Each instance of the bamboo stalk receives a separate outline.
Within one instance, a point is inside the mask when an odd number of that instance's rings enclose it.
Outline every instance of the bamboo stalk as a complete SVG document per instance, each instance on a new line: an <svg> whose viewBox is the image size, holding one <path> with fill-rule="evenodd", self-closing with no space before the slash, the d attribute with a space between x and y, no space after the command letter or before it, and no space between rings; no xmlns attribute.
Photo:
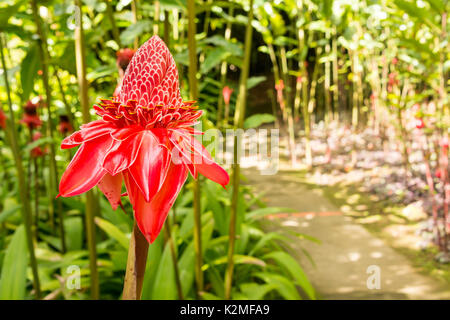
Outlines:
<svg viewBox="0 0 450 320"><path fill-rule="evenodd" d="M130 241L128 255L125 278L124 281L124 287L122 297L123 300L140 300L141 298L143 283L145 272L148 253L148 243L135 222L134 225Z"/></svg>
<svg viewBox="0 0 450 320"><path fill-rule="evenodd" d="M90 122L90 118L87 81L86 80L86 73L85 42L82 24L82 5L81 0L75 0L75 5L78 7L80 15L79 20L79 25L76 26L75 33L75 39L76 61L78 82L80 89L80 101L82 110L83 120L84 124ZM93 191L91 190L86 193L85 221L89 254L91 285L91 299L99 299L99 280L97 267L96 234L94 219L96 206Z"/></svg>
<svg viewBox="0 0 450 320"><path fill-rule="evenodd" d="M138 4L138 0L132 0L131 4L132 12L132 20L133 24L137 23L138 19L138 9L139 11ZM137 35L136 38L134 40L134 49L137 50L139 46L139 38Z"/></svg>
<svg viewBox="0 0 450 320"><path fill-rule="evenodd" d="M222 126L222 114L224 113L223 117L225 126L228 124L229 112L229 105L225 105L225 112L223 112L223 106L224 102L222 94L222 91L219 94L218 102L217 117L217 121L216 126L220 129ZM220 91L224 88L226 81L227 75L228 65L227 61L223 60L221 65L220 74ZM227 21L224 37L226 41L230 40L231 37L232 25L231 21ZM231 6L228 13L231 17L233 15L235 7Z"/></svg>
<svg viewBox="0 0 450 320"><path fill-rule="evenodd" d="M52 95L49 83L49 73L48 69L49 63L49 55L47 45L47 40L46 35L42 26L43 24L40 17L36 0L32 0L31 5L32 5L33 15L37 29L37 32L39 36L38 41L38 50L42 66L42 78L45 91L47 115L48 118L47 123L47 135L53 142L54 132L54 126L51 109L51 99ZM50 171L49 178L49 213L52 222L54 217L56 191L58 183L58 174L55 153L56 155L54 143L52 142L49 149L49 167ZM60 227L63 251L65 251L65 234L63 221L63 214L61 210L58 210L58 214L60 221ZM62 208L60 204L58 209ZM57 200L59 204L61 200Z"/></svg>
<svg viewBox="0 0 450 320"><path fill-rule="evenodd" d="M225 276L225 299L231 299L231 294L234 267L234 257L236 233L236 226L240 178L240 171L239 158L240 152L238 152L240 147L238 144L241 140L235 134L234 143L234 152L233 175L232 181L233 185L232 194L232 201L230 214L229 237L229 241L227 261L227 266ZM253 15L253 0L250 0L248 18L249 23L246 25L244 59L240 77L239 92L234 119L234 125L235 129L242 128L244 123L246 106L247 82L249 72L252 41L252 35L253 29L252 25Z"/></svg>
<svg viewBox="0 0 450 320"><path fill-rule="evenodd" d="M9 113L9 117L6 130L9 142L12 150L16 168L19 191L20 202L22 203L21 209L26 232L26 237L27 245L30 257L30 261L33 277L33 285L37 299L41 299L41 293L38 268L33 242L32 225L32 215L31 208L27 194L27 187L19 144L15 124L15 118L12 106L11 94L10 89L4 53L3 34L0 34L0 53L4 79L8 101Z"/></svg>
<svg viewBox="0 0 450 320"><path fill-rule="evenodd" d="M111 4L111 0L106 0L106 13L111 23L113 38L118 45L120 49L122 47L120 39L120 34L116 24L114 16L113 11Z"/></svg>
<svg viewBox="0 0 450 320"><path fill-rule="evenodd" d="M197 295L203 291L204 282L202 269L203 261L202 252L201 223L201 202L200 183L199 179L194 180L193 193L194 226L194 245L196 258L195 261L195 275L197 290ZM197 100L198 96L197 79L196 80L197 68L196 41L195 38L196 31L195 18L195 0L187 0L188 22L188 37L189 59L189 82L190 96L191 100Z"/></svg>
<svg viewBox="0 0 450 320"><path fill-rule="evenodd" d="M160 2L157 0L155 0L154 3L154 17L153 30L153 34L158 36L159 32L160 12Z"/></svg>
<svg viewBox="0 0 450 320"><path fill-rule="evenodd" d="M75 120L72 113L70 105L67 100L63 86L57 70L54 71L54 76L56 77L58 85L62 98L67 115L70 124L73 128L77 127L75 125Z"/></svg>

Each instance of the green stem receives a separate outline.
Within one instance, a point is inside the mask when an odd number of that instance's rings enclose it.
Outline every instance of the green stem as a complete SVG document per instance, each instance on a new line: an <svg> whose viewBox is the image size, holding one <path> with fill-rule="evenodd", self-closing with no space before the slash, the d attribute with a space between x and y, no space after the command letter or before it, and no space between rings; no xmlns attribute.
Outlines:
<svg viewBox="0 0 450 320"><path fill-rule="evenodd" d="M131 4L132 12L132 20L133 24L137 23L139 17L138 16L138 0L132 0ZM137 50L139 46L139 36L136 36L134 40L134 49Z"/></svg>
<svg viewBox="0 0 450 320"><path fill-rule="evenodd" d="M47 122L47 135L53 142L54 132L54 124L52 119L51 102L52 93L49 84L49 74L48 70L49 56L47 45L47 39L43 27L43 23L41 20L36 0L32 0L31 4L32 6L33 14L39 37L38 40L38 49L40 58L42 65L42 77L46 98L46 106L48 119ZM55 196L56 196L55 192L57 188L58 181L58 177L54 143L52 142L49 149L49 166L50 170L49 179L49 209L51 219L54 219ZM61 223L63 222L62 212L58 211ZM64 233L60 236L64 239ZM60 230L64 231L64 227Z"/></svg>
<svg viewBox="0 0 450 320"><path fill-rule="evenodd" d="M37 299L41 299L41 293L37 262L34 249L32 230L32 215L31 208L27 194L27 187L21 155L18 142L17 133L15 126L15 119L13 110L7 69L5 61L4 52L3 35L0 34L0 52L4 78L8 100L9 112L9 117L7 127L7 131L8 139L10 143L14 158L16 167L19 189L20 202L22 203L22 208L23 221L25 225L27 245L28 247L30 257L30 261L33 277L33 287L34 287Z"/></svg>
<svg viewBox="0 0 450 320"><path fill-rule="evenodd" d="M106 9L106 13L109 19L111 24L113 37L116 43L118 44L119 48L121 48L122 47L120 39L120 34L116 24L113 12L113 8L112 8L110 0L105 0L107 8Z"/></svg>
<svg viewBox="0 0 450 320"><path fill-rule="evenodd" d="M130 241L128 255L125 278L124 281L124 286L122 298L124 300L140 300L141 298L144 277L145 273L149 244L139 229L135 221Z"/></svg>
<svg viewBox="0 0 450 320"><path fill-rule="evenodd" d="M202 250L201 225L201 204L200 181L198 179L194 181L193 194L194 225L194 245L196 257L195 262L195 274L197 289L197 295L199 295L203 290L204 281L202 267L203 263ZM197 100L198 96L197 79L196 80L197 68L196 41L195 38L196 31L195 18L195 0L187 0L188 22L188 37L189 59L189 87L191 100Z"/></svg>
<svg viewBox="0 0 450 320"><path fill-rule="evenodd" d="M234 269L234 258L236 231L237 210L238 202L240 178L239 151L240 147L238 144L241 140L235 134L234 145L234 153L232 199L229 230L229 241L227 262L227 266L225 276L225 299L230 299L231 297L232 282ZM234 120L234 129L243 128L246 106L247 82L249 73L253 28L251 22L253 19L253 0L250 0L249 6L248 20L249 22L246 27L244 60L240 78L239 92Z"/></svg>
<svg viewBox="0 0 450 320"><path fill-rule="evenodd" d="M219 129L222 127L222 122L223 106L224 102L222 92L219 92L218 106L217 117L217 122L216 124ZM228 65L227 61L223 60L221 65L220 74L220 90L223 90L226 82ZM231 31L232 25L231 21L228 21L226 27L224 36L227 41L231 39ZM224 124L228 124L229 112L229 105L225 105ZM229 10L229 16L232 16L234 12L234 8L232 5Z"/></svg>
<svg viewBox="0 0 450 320"><path fill-rule="evenodd" d="M85 42L82 24L82 7L81 0L75 0L75 4L79 9L80 14L79 23L75 30L75 43L76 57L77 75L80 92L80 99L84 124L90 122L90 117L88 95L88 90L86 78ZM85 219L90 266L91 288L91 298L95 300L99 298L99 280L97 266L96 239L96 233L94 219L96 206L93 191L89 190L86 195Z"/></svg>
<svg viewBox="0 0 450 320"><path fill-rule="evenodd" d="M57 80L58 85L61 95L69 122L73 129L74 127L75 129L75 120L73 116L71 108L67 100L63 86L57 70L55 68L54 74Z"/></svg>
<svg viewBox="0 0 450 320"><path fill-rule="evenodd" d="M158 35L159 33L160 9L160 2L157 0L155 0L154 3L154 18L153 29L153 33L154 35Z"/></svg>

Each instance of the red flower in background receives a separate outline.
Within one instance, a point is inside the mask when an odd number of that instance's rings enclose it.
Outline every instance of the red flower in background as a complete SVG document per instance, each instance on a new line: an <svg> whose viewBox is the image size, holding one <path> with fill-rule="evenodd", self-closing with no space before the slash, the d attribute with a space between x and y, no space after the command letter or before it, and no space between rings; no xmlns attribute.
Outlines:
<svg viewBox="0 0 450 320"><path fill-rule="evenodd" d="M71 133L74 131L72 126L67 115L60 115L59 119L59 123L58 128L59 132L63 135L68 135L66 134Z"/></svg>
<svg viewBox="0 0 450 320"><path fill-rule="evenodd" d="M153 242L158 235L170 209L187 177L188 170L195 179L199 173L223 186L228 185L229 177L226 171L214 162L206 149L193 135L199 133L192 128L202 113L193 106L194 102L183 101L180 94L176 65L168 49L159 37L153 36L135 54L125 74L119 95L112 100L101 100L100 106L94 105L95 112L103 118L83 125L80 130L63 140L61 148L70 148L81 145L62 177L59 187L60 196L74 196L87 191L97 185L108 199L115 210L120 203L122 181L124 181L134 212L138 227L149 242Z"/></svg>
<svg viewBox="0 0 450 320"><path fill-rule="evenodd" d="M1 108L0 110L0 128L4 129L6 126L6 120L7 118L3 110Z"/></svg>
<svg viewBox="0 0 450 320"><path fill-rule="evenodd" d="M415 125L417 129L421 129L425 127L425 124L422 118L416 118L415 121Z"/></svg>
<svg viewBox="0 0 450 320"><path fill-rule="evenodd" d="M22 118L20 122L26 125L31 129L39 128L42 124L42 120L41 122L39 115L37 113L37 109L39 105L39 103L33 103L30 99L25 106L24 109L24 113Z"/></svg>
<svg viewBox="0 0 450 320"><path fill-rule="evenodd" d="M44 155L45 155L46 151L41 148L41 146L37 146L31 150L31 156L37 158L35 157L40 157ZM38 131L33 134L32 140L35 141L39 140L42 136L42 134Z"/></svg>
<svg viewBox="0 0 450 320"><path fill-rule="evenodd" d="M223 98L226 105L227 103L227 106L230 102L231 95L233 91L233 89L227 86L225 86L222 91Z"/></svg>
<svg viewBox="0 0 450 320"><path fill-rule="evenodd" d="M117 66L119 70L119 80L118 85L117 85L113 95L115 97L120 93L122 80L124 76L126 70L133 56L136 52L136 50L128 48L123 48L125 49L121 49L116 53L117 57Z"/></svg>

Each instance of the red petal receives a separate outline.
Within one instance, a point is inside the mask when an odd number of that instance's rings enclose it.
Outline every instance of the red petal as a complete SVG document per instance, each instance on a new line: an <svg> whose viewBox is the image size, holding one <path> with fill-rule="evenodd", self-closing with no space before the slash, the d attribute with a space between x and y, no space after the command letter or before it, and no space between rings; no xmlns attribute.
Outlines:
<svg viewBox="0 0 450 320"><path fill-rule="evenodd" d="M105 156L112 144L112 138L108 135L104 135L96 139L83 143L79 149L63 174L59 186L60 195L66 197L78 195L87 191L94 187L102 179L106 172L101 165Z"/></svg>
<svg viewBox="0 0 450 320"><path fill-rule="evenodd" d="M143 194L146 201L150 201L160 188L164 180L170 156L169 152L165 147L161 146L158 138L150 131L148 130L138 134L142 136L142 142L135 161L129 168L128 170L131 175Z"/></svg>
<svg viewBox="0 0 450 320"><path fill-rule="evenodd" d="M159 192L154 197L151 202L146 202L143 195L135 184L132 178L130 177L124 179L130 198L134 210L135 218L139 228L148 241L152 243L159 234L165 220L182 186L186 180L188 171L184 165L177 165L170 163L168 170L167 176Z"/></svg>
<svg viewBox="0 0 450 320"><path fill-rule="evenodd" d="M116 140L122 141L127 139L134 134L138 133L144 129L142 126L138 125L133 125L122 128L119 128L111 132L111 136Z"/></svg>
<svg viewBox="0 0 450 320"><path fill-rule="evenodd" d="M109 173L113 176L120 172L129 168L135 161L143 139L144 131L143 131L121 142L116 142L116 144L108 153L104 159L102 166Z"/></svg>
<svg viewBox="0 0 450 320"><path fill-rule="evenodd" d="M197 171L203 175L207 178L225 187L229 182L229 175L225 170L212 160L212 158L210 154L202 144L194 136L187 137L184 135L180 135L177 137L181 137L181 140L179 139L178 147L184 147L184 149L191 149L190 158L186 165L193 165ZM190 169L192 175L193 170L194 172L193 177L197 179L195 170ZM175 133L174 138L178 135ZM183 160L187 159L183 156ZM171 140L172 142L175 140Z"/></svg>
<svg viewBox="0 0 450 320"><path fill-rule="evenodd" d="M75 132L71 135L67 137L63 140L61 145L61 149L65 149L72 148L82 143L99 137L111 132L114 127L111 123L101 120L97 120L81 126L81 130Z"/></svg>
<svg viewBox="0 0 450 320"><path fill-rule="evenodd" d="M101 190L108 200L112 207L115 211L121 202L121 196L122 178L122 174L120 174L113 176L107 173L103 177L98 184L99 189Z"/></svg>

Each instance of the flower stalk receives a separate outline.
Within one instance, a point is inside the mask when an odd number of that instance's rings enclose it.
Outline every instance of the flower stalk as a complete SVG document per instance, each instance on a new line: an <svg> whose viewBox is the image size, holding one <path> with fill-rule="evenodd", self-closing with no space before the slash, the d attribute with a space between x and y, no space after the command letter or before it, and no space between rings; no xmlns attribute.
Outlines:
<svg viewBox="0 0 450 320"><path fill-rule="evenodd" d="M227 267L225 277L225 299L231 299L231 294L234 266L234 257L236 233L237 208L238 202L240 178L239 152L238 151L240 147L238 144L241 140L235 134L234 145L233 180L232 195L232 200L230 216L229 235L229 242L227 262ZM234 125L235 129L243 128L246 105L247 81L249 73L251 48L252 44L252 35L253 29L251 21L253 20L253 0L250 0L248 19L249 23L247 24L245 38L245 46L243 66L241 73L239 88L239 92L234 120Z"/></svg>
<svg viewBox="0 0 450 320"><path fill-rule="evenodd" d="M134 225L130 241L124 285L122 297L123 300L140 300L141 298L144 277L148 253L148 248L149 244L135 222Z"/></svg>

